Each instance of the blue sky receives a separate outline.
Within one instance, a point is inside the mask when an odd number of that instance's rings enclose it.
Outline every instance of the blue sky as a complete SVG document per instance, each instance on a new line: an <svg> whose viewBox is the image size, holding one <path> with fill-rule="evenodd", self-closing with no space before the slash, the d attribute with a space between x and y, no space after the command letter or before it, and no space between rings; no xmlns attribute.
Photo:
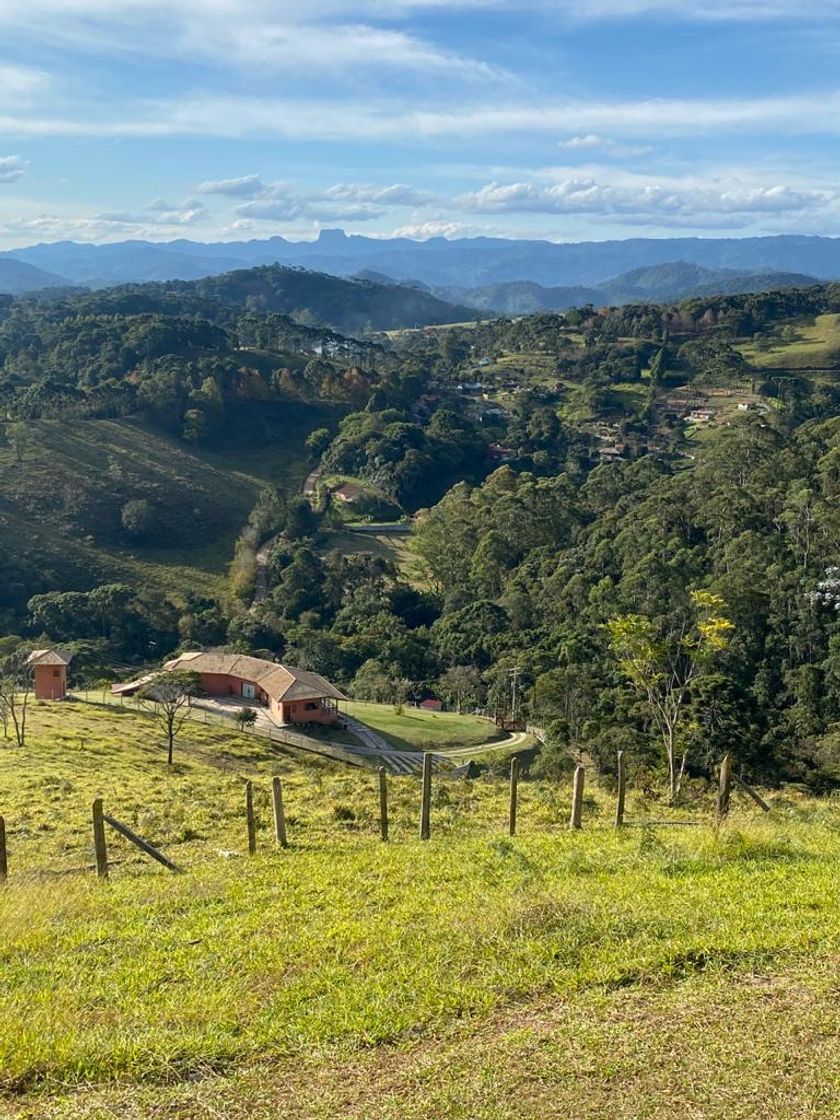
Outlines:
<svg viewBox="0 0 840 1120"><path fill-rule="evenodd" d="M371 236L518 236L573 240L644 236L743 236L792 232L840 234L840 72L840 0L403 0L0 0L0 246L7 248L49 240L236 239L280 234L297 240L334 226Z"/></svg>

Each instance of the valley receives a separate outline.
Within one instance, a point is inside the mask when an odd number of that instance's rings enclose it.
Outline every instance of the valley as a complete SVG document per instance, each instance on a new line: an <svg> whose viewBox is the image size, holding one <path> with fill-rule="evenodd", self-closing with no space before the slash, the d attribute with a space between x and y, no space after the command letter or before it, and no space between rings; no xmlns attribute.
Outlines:
<svg viewBox="0 0 840 1120"><path fill-rule="evenodd" d="M334 1L314 4L255 0L0 0L0 1120L840 1120L838 979L840 843L840 185L837 180L839 3L778 0Z"/></svg>

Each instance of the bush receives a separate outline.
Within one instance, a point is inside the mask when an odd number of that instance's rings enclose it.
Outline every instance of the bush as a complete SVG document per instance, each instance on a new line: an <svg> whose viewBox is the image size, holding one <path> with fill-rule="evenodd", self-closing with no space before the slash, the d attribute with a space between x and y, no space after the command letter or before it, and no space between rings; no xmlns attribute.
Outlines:
<svg viewBox="0 0 840 1120"><path fill-rule="evenodd" d="M156 519L153 507L146 499L136 499L126 502L121 511L121 524L127 535L134 539L142 539L148 537L154 529Z"/></svg>
<svg viewBox="0 0 840 1120"><path fill-rule="evenodd" d="M236 714L236 720L242 730L255 724L257 717L257 712L251 708L243 708Z"/></svg>

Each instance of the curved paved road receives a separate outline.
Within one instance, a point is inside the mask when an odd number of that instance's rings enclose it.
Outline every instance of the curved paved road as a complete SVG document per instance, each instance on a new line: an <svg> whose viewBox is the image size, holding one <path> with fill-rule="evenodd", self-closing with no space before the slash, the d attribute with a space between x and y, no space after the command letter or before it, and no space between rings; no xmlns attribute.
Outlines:
<svg viewBox="0 0 840 1120"><path fill-rule="evenodd" d="M310 736L302 729L278 724L266 709L256 707L257 719L252 731L261 736L346 763L379 765L398 775L418 774L422 768L423 752L396 749L372 728L351 716L344 716L348 731L355 737L353 741L332 742ZM531 737L526 733L518 733L503 740L461 748L443 749L434 753L434 768L438 770L449 769L476 755L494 751L510 750L525 745ZM238 713L243 707L255 707L249 702L233 698L202 697L195 700L192 707L193 718L200 718L199 711L206 712L227 723L235 720Z"/></svg>

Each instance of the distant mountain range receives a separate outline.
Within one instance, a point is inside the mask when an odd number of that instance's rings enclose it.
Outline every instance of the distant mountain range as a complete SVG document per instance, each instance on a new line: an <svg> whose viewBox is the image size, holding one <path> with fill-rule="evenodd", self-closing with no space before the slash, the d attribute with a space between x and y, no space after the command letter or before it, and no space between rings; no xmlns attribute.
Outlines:
<svg viewBox="0 0 840 1120"><path fill-rule="evenodd" d="M438 296L480 309L510 315L530 314L542 310L560 311L575 306L679 301L686 298L815 285L820 282L816 277L791 272L711 269L680 261L633 270L594 286L548 287L529 281L514 281L470 289L451 287L428 289Z"/></svg>
<svg viewBox="0 0 840 1120"><path fill-rule="evenodd" d="M47 288L68 286L68 282L63 278L43 270L23 261L0 255L0 293L18 295Z"/></svg>
<svg viewBox="0 0 840 1120"><path fill-rule="evenodd" d="M574 306L676 301L690 297L809 285L840 277L840 239L798 236L742 239L663 239L564 244L486 238L418 241L347 236L340 230L323 231L316 242L289 242L279 237L261 241L206 244L183 240L162 244L134 241L99 246L66 242L38 245L0 255L0 293L21 294L42 289L78 286L100 289L153 281L172 291L190 283L196 296L293 315L301 322L324 323L346 333L453 322L471 318L475 312L519 315Z"/></svg>
<svg viewBox="0 0 840 1120"><path fill-rule="evenodd" d="M546 287L593 287L633 270L679 261L713 270L799 273L826 279L840 278L840 238L793 236L728 239L674 238L571 243L493 238L411 240L349 236L340 230L324 230L314 242L290 242L281 237L238 242L204 243L181 240L164 243L136 241L98 245L57 242L0 253L0 260L12 258L75 284L102 287L131 282L179 279L189 280L265 264L279 263L347 277L364 270L376 271L399 282L418 281L435 288L453 287L470 289L514 281L526 281Z"/></svg>

